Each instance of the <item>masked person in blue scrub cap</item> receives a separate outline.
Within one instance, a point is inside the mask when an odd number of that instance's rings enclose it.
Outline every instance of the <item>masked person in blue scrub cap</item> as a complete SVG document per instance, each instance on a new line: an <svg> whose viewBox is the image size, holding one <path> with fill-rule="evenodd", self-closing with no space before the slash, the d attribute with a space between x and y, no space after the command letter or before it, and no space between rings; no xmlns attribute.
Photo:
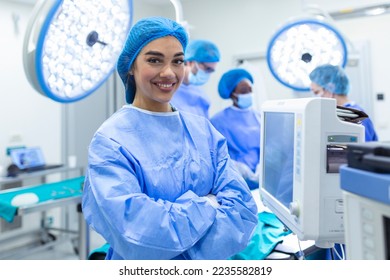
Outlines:
<svg viewBox="0 0 390 280"><path fill-rule="evenodd" d="M169 102L184 78L184 53L187 43L187 35L183 27L174 21L159 16L140 20L132 27L117 64L117 70L124 84L127 104L105 121L94 135L89 147L88 163L82 201L82 210L88 224L107 241L110 246L105 259L226 259L246 247L257 224L257 207L248 187L236 170L229 156L225 139L205 118L176 110Z"/></svg>
<svg viewBox="0 0 390 280"><path fill-rule="evenodd" d="M220 60L220 53L218 47L213 42L205 40L194 40L189 43L185 53L185 75L182 84L172 99L172 104L180 111L184 111L203 116L204 117L209 118L210 99L202 87L205 84L209 81L210 77L215 70L217 65Z"/></svg>
<svg viewBox="0 0 390 280"><path fill-rule="evenodd" d="M253 79L252 75L244 69L238 68L227 71L222 76L218 85L219 96L224 99L232 99L232 106L228 107L214 115L210 120L213 125L222 135L226 137L230 157L232 158L238 170L245 180L251 189L255 189L259 187L259 175L260 170L259 166L260 154L260 113L254 110L252 106L253 102L253 95L252 91Z"/></svg>
<svg viewBox="0 0 390 280"><path fill-rule="evenodd" d="M363 108L354 102L349 100L347 95L348 95L350 88L349 80L344 70L340 66L336 66L327 64L316 67L309 75L311 82L311 90L316 96L321 97L332 98L336 99L337 105L342 106L348 108L356 109L364 112ZM361 123L365 128L365 141L378 141L378 137L373 124L370 118L366 118Z"/></svg>

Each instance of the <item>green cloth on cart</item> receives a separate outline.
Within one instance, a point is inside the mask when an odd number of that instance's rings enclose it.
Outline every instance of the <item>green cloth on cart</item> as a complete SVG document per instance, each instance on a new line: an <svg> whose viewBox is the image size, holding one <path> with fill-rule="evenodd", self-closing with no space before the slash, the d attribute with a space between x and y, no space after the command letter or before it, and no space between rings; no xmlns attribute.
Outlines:
<svg viewBox="0 0 390 280"><path fill-rule="evenodd" d="M283 237L291 234L291 230L286 230L284 226L280 221L273 213L266 212L262 212L258 214L258 220L259 222L251 239L247 246L244 250L237 254L231 257L230 260L261 260L266 258L270 254L277 244L283 241ZM100 247L93 250L89 255L90 260L102 259L102 256L106 255L110 246L107 242L104 245Z"/></svg>
<svg viewBox="0 0 390 280"><path fill-rule="evenodd" d="M258 214L258 224L253 235L246 248L242 251L231 257L230 260L261 260L266 258L270 254L277 244L283 241L284 236L291 234L290 230L286 231L285 227L275 215L275 214L268 212L262 212Z"/></svg>
<svg viewBox="0 0 390 280"><path fill-rule="evenodd" d="M18 207L12 205L11 202L14 197L21 194L32 193L38 196L39 200L37 203L39 203L51 200L59 199L76 196L81 196L83 187L84 180L84 176L74 178L52 183L48 183L40 185L30 187L26 188L18 188L14 191L10 189L0 193L0 218L4 219L8 222L12 222L17 212Z"/></svg>
<svg viewBox="0 0 390 280"><path fill-rule="evenodd" d="M258 220L259 222L251 239L247 246L244 250L237 254L231 257L230 260L262 260L266 258L272 251L276 245L283 241L283 237L291 234L291 230L286 230L284 226L280 221L273 213L266 212L262 212L258 214ZM90 260L102 259L107 253L110 246L107 242L104 245L92 251L89 255Z"/></svg>
<svg viewBox="0 0 390 280"><path fill-rule="evenodd" d="M100 260L105 259L105 257L107 254L110 247L111 246L107 243L106 243L100 247L95 249L91 251L88 257L89 260Z"/></svg>

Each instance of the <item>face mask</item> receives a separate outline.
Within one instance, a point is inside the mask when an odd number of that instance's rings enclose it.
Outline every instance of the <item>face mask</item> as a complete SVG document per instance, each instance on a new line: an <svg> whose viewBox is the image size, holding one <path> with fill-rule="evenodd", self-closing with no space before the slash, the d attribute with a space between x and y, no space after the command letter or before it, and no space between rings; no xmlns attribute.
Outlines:
<svg viewBox="0 0 390 280"><path fill-rule="evenodd" d="M245 109L251 106L252 106L253 102L253 93L246 93L248 94L243 94L235 95L237 98L238 99L237 102L238 107L242 109Z"/></svg>
<svg viewBox="0 0 390 280"><path fill-rule="evenodd" d="M198 70L196 74L193 74L192 71L189 73L189 83L193 85L204 85L208 81L210 77L210 73L208 73L201 69L197 66Z"/></svg>

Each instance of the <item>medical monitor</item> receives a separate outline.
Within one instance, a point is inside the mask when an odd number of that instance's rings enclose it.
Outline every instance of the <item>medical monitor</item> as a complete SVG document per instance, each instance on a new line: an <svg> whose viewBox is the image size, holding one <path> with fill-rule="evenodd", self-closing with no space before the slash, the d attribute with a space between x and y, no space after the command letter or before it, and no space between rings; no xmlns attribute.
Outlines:
<svg viewBox="0 0 390 280"><path fill-rule="evenodd" d="M260 185L261 200L300 240L314 240L318 247L327 248L333 247L334 243L344 243L343 202L339 181L339 167L346 162L346 144L361 142L364 138L364 126L343 121L338 118L336 112L336 100L327 98L296 98L298 99L275 100L265 101L262 106L261 129L261 153L260 162L261 166Z"/></svg>
<svg viewBox="0 0 390 280"><path fill-rule="evenodd" d="M42 166L46 165L45 164L44 156L40 147L31 147L27 148L24 148L12 150L10 155L13 163L14 164L21 170Z"/></svg>

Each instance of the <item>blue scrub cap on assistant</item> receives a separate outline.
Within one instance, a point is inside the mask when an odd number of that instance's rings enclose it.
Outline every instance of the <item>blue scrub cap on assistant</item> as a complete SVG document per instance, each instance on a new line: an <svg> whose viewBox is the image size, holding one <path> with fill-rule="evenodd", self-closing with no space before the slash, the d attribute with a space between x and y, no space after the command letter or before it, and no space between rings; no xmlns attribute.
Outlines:
<svg viewBox="0 0 390 280"><path fill-rule="evenodd" d="M188 46L185 53L185 60L188 61L193 61L211 63L220 61L220 53L218 48L215 44L210 41L204 40L194 40L189 42Z"/></svg>
<svg viewBox="0 0 390 280"><path fill-rule="evenodd" d="M133 102L135 94L136 88L134 77L129 74L129 72L136 58L142 49L150 42L159 38L167 36L173 36L180 42L183 47L183 51L185 51L188 41L188 36L185 30L181 25L174 21L163 17L150 17L138 21L131 29L121 53L118 59L117 66L117 71L125 86L126 102L130 104Z"/></svg>
<svg viewBox="0 0 390 280"><path fill-rule="evenodd" d="M344 70L340 66L336 66L328 64L319 66L312 71L309 76L312 82L313 82L324 88L326 90L334 94L347 95L349 91L349 80Z"/></svg>
<svg viewBox="0 0 390 280"><path fill-rule="evenodd" d="M244 69L237 68L239 69L235 69L225 72L227 73L224 73L219 82L218 87L218 91L220 96L224 99L228 99L236 87L243 79L248 79L252 84L253 82L253 78L251 74L247 71Z"/></svg>

